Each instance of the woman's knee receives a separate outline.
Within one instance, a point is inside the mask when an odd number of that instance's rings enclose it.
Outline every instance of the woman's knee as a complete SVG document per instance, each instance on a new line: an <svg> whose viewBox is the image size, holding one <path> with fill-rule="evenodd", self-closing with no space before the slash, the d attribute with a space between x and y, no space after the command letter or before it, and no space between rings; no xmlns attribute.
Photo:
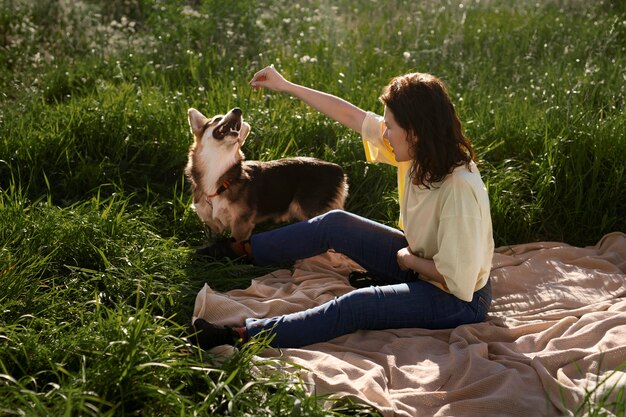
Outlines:
<svg viewBox="0 0 626 417"><path fill-rule="evenodd" d="M346 251L350 252L349 248L355 244L355 233L359 229L358 224L359 220L358 216L343 210L332 210L311 220L311 224L315 226L315 233L320 239L326 249L332 249L349 256L353 253L346 253Z"/></svg>
<svg viewBox="0 0 626 417"><path fill-rule="evenodd" d="M353 223L357 217L357 216L344 210L335 209L318 216L314 219L311 220L319 225L317 226L328 228L333 230L339 227L344 227L348 224Z"/></svg>

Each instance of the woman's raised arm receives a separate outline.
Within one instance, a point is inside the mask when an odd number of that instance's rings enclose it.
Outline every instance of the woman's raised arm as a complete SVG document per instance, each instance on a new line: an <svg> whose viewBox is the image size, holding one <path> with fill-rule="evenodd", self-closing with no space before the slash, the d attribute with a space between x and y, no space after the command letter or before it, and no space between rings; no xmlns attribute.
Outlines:
<svg viewBox="0 0 626 417"><path fill-rule="evenodd" d="M366 115L365 111L347 101L336 96L290 82L283 77L272 65L264 68L255 74L249 84L255 89L266 88L274 91L286 93L298 98L313 108L335 120L360 134L363 121Z"/></svg>

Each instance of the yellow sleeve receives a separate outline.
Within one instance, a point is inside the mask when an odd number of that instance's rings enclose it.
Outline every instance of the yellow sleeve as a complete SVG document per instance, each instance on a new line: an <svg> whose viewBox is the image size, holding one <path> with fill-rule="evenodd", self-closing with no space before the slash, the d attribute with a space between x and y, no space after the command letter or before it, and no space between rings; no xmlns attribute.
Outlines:
<svg viewBox="0 0 626 417"><path fill-rule="evenodd" d="M368 112L363 122L361 132L366 158L368 162L375 162L386 163L394 166L398 165L390 145L383 137L384 127L384 122L382 117L371 112Z"/></svg>
<svg viewBox="0 0 626 417"><path fill-rule="evenodd" d="M410 163L398 163L395 158L393 151L387 140L383 138L384 126L384 118L371 112L368 112L363 122L361 131L366 160L371 163L373 162L386 163L398 168L397 175L398 191L400 211L400 216L398 224L400 229L403 229L403 216L405 201L405 192L406 178L410 167Z"/></svg>

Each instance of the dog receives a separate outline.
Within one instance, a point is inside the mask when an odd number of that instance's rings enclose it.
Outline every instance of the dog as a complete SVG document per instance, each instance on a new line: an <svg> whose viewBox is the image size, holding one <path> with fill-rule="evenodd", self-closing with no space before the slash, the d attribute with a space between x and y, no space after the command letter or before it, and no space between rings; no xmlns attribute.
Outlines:
<svg viewBox="0 0 626 417"><path fill-rule="evenodd" d="M268 221L281 222L292 220L305 220L334 209L343 209L348 191L347 177L339 165L318 159L306 157L287 158L269 161L247 161L241 149L250 131L250 125L244 121L241 109L235 107L225 115L217 115L210 119L194 108L189 108L188 119L194 141L190 147L185 174L191 185L194 210L202 221L212 232L219 233L229 230L233 239L237 241L248 240L257 224Z"/></svg>

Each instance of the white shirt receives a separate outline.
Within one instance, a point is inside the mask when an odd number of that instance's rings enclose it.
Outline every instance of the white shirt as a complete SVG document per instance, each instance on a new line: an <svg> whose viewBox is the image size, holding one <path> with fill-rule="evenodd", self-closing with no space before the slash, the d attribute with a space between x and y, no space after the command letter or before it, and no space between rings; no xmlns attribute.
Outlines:
<svg viewBox="0 0 626 417"><path fill-rule="evenodd" d="M490 273L494 246L488 194L475 163L471 161L469 169L464 165L458 167L442 181L431 185L429 189L413 184L409 174L412 161L397 162L387 141L383 138L384 124L383 118L373 113L368 113L362 125L362 137L366 155L368 162L384 162L398 167L398 183L400 210L400 227L404 230L407 241L412 253L420 257L433 260L437 269L445 279L446 287L434 281L429 282L465 301L472 301L473 293L485 285Z"/></svg>

